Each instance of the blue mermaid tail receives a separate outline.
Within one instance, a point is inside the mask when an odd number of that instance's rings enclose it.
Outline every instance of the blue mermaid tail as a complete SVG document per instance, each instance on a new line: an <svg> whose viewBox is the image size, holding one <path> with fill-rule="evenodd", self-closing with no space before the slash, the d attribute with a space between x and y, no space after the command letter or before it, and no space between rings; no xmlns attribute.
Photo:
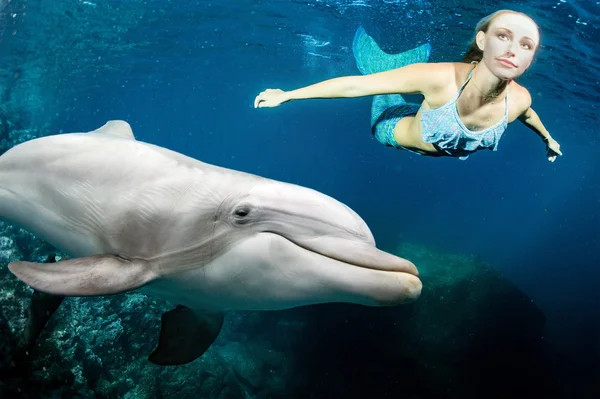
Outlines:
<svg viewBox="0 0 600 399"><path fill-rule="evenodd" d="M390 54L383 51L371 36L367 34L363 27L359 26L354 36L352 48L358 69L363 74L370 74L398 68L415 63L427 62L431 52L431 45L427 43L417 47L398 54ZM397 117L416 113L419 108L419 104L408 104L400 94L387 94L385 95L375 95L372 102L371 111L371 127L376 138L385 145L392 146L397 146L393 137L393 128L396 123L390 123L393 118L397 122Z"/></svg>
<svg viewBox="0 0 600 399"><path fill-rule="evenodd" d="M415 63L427 62L431 52L431 45L427 43L413 49L397 54L390 54L383 51L371 36L368 35L362 26L359 26L355 34L352 47L353 52L358 68L362 74L370 74L398 68Z"/></svg>

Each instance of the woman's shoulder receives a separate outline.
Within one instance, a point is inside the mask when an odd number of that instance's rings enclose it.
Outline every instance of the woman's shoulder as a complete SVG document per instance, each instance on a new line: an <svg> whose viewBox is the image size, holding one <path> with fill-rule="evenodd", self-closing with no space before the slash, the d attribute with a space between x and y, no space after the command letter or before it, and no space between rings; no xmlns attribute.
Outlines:
<svg viewBox="0 0 600 399"><path fill-rule="evenodd" d="M435 88L435 91L443 91L445 90L454 83L454 79L456 72L456 63L452 62L430 62L428 63L423 63L418 66L422 75L426 78L431 87Z"/></svg>
<svg viewBox="0 0 600 399"><path fill-rule="evenodd" d="M514 93L520 96L524 96L530 99L531 97L530 93L527 88L526 88L518 83L516 81L512 80L509 85L509 89L511 92L511 94Z"/></svg>
<svg viewBox="0 0 600 399"><path fill-rule="evenodd" d="M426 66L430 72L435 72L439 77L443 77L447 79L451 78L456 72L457 68L460 68L460 63L452 62L437 62L433 63L425 63ZM467 65L469 64L464 64Z"/></svg>
<svg viewBox="0 0 600 399"><path fill-rule="evenodd" d="M434 72L438 81L442 82L447 89L455 92L464 82L467 78L469 74L473 69L475 65L471 63L461 62L439 62L437 63L431 63L431 72Z"/></svg>
<svg viewBox="0 0 600 399"><path fill-rule="evenodd" d="M453 62L454 72L455 81L458 87L462 86L462 85L467 79L469 75L474 69L477 63L475 62Z"/></svg>
<svg viewBox="0 0 600 399"><path fill-rule="evenodd" d="M474 65L470 63L458 62L440 62L438 63L430 64L436 78L446 91L455 93L467 78L469 74L473 69Z"/></svg>
<svg viewBox="0 0 600 399"><path fill-rule="evenodd" d="M519 111L522 112L526 110L530 107L532 102L532 98L530 92L523 86L513 80L510 83L508 87L509 92L508 92L511 103L512 102L516 104Z"/></svg>

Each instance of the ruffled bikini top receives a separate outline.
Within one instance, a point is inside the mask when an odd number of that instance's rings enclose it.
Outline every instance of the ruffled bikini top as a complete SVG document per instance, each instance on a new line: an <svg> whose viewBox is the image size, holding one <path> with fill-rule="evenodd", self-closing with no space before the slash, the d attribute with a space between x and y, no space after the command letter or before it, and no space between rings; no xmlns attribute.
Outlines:
<svg viewBox="0 0 600 399"><path fill-rule="evenodd" d="M458 112L456 103L465 86L471 80L475 68L469 73L468 77L456 95L447 103L437 108L429 110L421 109L422 138L425 142L434 144L438 149L458 158L462 160L467 159L470 154L481 149L497 150L498 143L508 124L508 85L506 89L505 106L505 115L497 124L481 131L472 131L467 128L461 120Z"/></svg>

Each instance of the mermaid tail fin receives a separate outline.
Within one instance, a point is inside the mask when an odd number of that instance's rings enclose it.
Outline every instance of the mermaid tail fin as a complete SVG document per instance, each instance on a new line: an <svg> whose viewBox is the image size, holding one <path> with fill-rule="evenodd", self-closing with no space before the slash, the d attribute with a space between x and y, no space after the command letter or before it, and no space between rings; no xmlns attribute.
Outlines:
<svg viewBox="0 0 600 399"><path fill-rule="evenodd" d="M368 35L362 26L359 26L355 34L352 47L353 52L358 68L362 74L369 74L398 68L415 63L427 62L429 58L432 46L428 43L407 51L396 54L388 54L382 50L372 37Z"/></svg>
<svg viewBox="0 0 600 399"><path fill-rule="evenodd" d="M362 26L359 26L355 34L352 47L357 66L362 74L370 74L402 67L411 64L424 62L428 61L431 51L431 45L427 43L420 46L404 52L396 54L390 54L383 51L371 36L368 35ZM371 127L373 128L384 112L392 107L396 107L407 103L400 94L388 94L384 95L374 95L371 110Z"/></svg>

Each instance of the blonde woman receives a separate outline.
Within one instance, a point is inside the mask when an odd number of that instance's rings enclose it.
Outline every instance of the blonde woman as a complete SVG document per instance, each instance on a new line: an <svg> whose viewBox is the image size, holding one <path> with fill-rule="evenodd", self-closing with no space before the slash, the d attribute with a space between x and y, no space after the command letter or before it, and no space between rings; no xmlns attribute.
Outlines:
<svg viewBox="0 0 600 399"><path fill-rule="evenodd" d="M539 45L540 32L536 23L526 14L509 10L500 10L482 19L477 25L474 37L462 62L427 63L430 51L429 43L400 54L388 54L382 51L374 40L360 27L356 33L353 44L353 51L359 69L363 75L334 78L291 91L268 89L257 95L254 104L255 108L274 107L291 100L315 98L341 98L373 96L371 115L372 132L378 141L385 145L428 156L452 156L464 160L471 154L482 149L496 150L500 139L508 124L518 119L541 137L546 146L546 156L552 163L561 152L559 143L553 139L531 106L531 96L527 89L514 81L530 67ZM407 103L400 94L422 94L424 98L421 104Z"/></svg>

